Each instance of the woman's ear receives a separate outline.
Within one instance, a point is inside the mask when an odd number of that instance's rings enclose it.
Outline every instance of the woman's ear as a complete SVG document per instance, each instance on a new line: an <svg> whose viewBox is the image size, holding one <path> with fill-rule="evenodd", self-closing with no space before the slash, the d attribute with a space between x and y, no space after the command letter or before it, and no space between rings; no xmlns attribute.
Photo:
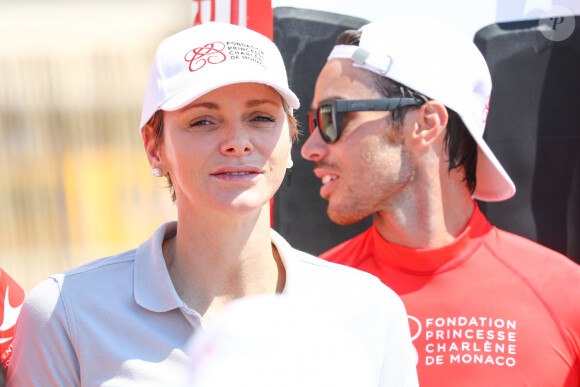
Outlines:
<svg viewBox="0 0 580 387"><path fill-rule="evenodd" d="M432 145L436 141L444 134L447 126L448 118L448 113L446 107L438 101L432 100L422 105L418 110L417 108L411 136L413 145L419 149L425 148Z"/></svg>
<svg viewBox="0 0 580 387"><path fill-rule="evenodd" d="M142 128L141 133L142 138L146 154L150 164L153 169L160 167L161 158L160 157L159 140L158 142L153 126L150 121Z"/></svg>

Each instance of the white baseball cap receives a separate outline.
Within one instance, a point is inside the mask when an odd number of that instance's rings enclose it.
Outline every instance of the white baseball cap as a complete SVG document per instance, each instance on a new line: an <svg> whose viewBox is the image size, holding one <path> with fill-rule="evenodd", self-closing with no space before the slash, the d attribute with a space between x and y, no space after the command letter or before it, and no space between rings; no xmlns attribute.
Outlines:
<svg viewBox="0 0 580 387"><path fill-rule="evenodd" d="M479 50L469 38L462 33L437 20L415 17L399 16L377 20L360 28L361 36L359 46L337 45L331 53L328 59L339 58L353 59L353 65L391 79L444 104L458 114L476 142L479 150L476 172L476 186L473 197L485 201L498 201L510 199L515 193L515 185L483 139L491 92L491 78L486 62Z"/></svg>
<svg viewBox="0 0 580 387"><path fill-rule="evenodd" d="M157 49L145 95L140 125L140 131L157 110L175 111L185 106L210 91L232 84L252 82L265 84L275 89L292 109L299 108L299 101L295 94L289 89L286 71L281 54L273 42L266 37L252 30L232 24L212 22L188 28L165 39Z"/></svg>

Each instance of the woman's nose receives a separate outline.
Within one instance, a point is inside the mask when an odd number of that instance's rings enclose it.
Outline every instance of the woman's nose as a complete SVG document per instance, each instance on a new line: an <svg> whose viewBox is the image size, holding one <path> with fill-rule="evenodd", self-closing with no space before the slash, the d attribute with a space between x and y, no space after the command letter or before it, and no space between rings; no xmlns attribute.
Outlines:
<svg viewBox="0 0 580 387"><path fill-rule="evenodd" d="M238 156L246 154L252 152L253 146L250 135L246 129L240 124L236 124L238 125L233 125L225 130L224 129L225 137L220 148L224 154L234 156Z"/></svg>

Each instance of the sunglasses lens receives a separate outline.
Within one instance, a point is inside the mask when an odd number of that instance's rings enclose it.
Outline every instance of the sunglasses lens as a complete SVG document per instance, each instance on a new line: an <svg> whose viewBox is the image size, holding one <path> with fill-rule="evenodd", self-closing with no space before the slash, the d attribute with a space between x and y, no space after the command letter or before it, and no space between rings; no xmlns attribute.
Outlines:
<svg viewBox="0 0 580 387"><path fill-rule="evenodd" d="M337 131L335 123L332 105L328 104L320 106L318 111L319 115L318 119L321 132L322 136L327 143L334 143L337 139Z"/></svg>

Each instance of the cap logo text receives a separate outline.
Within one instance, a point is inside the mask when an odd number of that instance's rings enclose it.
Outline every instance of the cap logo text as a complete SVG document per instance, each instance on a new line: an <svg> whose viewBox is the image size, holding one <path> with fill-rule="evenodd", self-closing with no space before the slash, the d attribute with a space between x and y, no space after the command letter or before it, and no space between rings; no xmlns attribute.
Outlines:
<svg viewBox="0 0 580 387"><path fill-rule="evenodd" d="M235 60L240 60L254 63L264 68L266 67L264 61L264 57L265 53L262 49L254 45L242 42L232 41L227 41L226 43L228 52L230 59Z"/></svg>
<svg viewBox="0 0 580 387"><path fill-rule="evenodd" d="M184 56L185 61L189 62L189 70L192 72L196 71L204 67L207 63L214 64L220 63L226 60L226 55L222 52L225 48L225 45L221 42L218 41L206 44L202 47L195 48L186 53L185 58Z"/></svg>

